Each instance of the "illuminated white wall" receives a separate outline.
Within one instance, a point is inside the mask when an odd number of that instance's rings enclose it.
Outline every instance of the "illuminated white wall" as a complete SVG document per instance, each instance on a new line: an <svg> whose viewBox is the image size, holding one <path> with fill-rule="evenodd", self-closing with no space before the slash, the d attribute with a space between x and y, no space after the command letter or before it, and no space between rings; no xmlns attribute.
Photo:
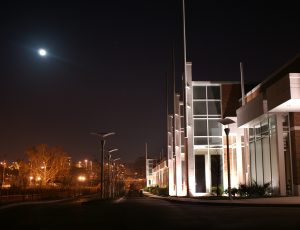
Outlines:
<svg viewBox="0 0 300 230"><path fill-rule="evenodd" d="M169 182L169 195L171 196L175 196L176 194L175 179L174 169L174 165L175 161L174 162L173 145L173 117L174 116L170 115L168 117L168 168L169 174L168 178Z"/></svg>

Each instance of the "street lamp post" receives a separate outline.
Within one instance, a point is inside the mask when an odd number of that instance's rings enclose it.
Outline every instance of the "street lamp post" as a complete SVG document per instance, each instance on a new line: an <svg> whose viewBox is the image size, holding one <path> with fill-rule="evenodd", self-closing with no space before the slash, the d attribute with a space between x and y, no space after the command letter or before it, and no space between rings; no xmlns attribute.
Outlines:
<svg viewBox="0 0 300 230"><path fill-rule="evenodd" d="M106 138L107 137L115 134L114 132L106 133L92 132L91 135L95 135L99 137L100 138L101 148L101 167L100 184L101 182L100 193L101 199L105 198L104 197L104 188L103 190L104 182L103 184L104 180L104 149L106 141L105 137Z"/></svg>
<svg viewBox="0 0 300 230"><path fill-rule="evenodd" d="M112 170L113 178L113 184L112 193L114 198L116 193L115 190L116 192L117 179L116 181L117 176L116 172L117 170L115 168L115 162L121 159L122 158L115 158L117 159L113 159L113 172ZM119 191L117 194L119 195Z"/></svg>
<svg viewBox="0 0 300 230"><path fill-rule="evenodd" d="M6 164L5 160L2 162L1 163L3 169L2 170L2 180L1 189L5 188L4 187L5 175L5 170Z"/></svg>
<svg viewBox="0 0 300 230"><path fill-rule="evenodd" d="M111 183L112 182L111 177L110 169L111 159L111 153L119 150L117 149L112 149L108 151L108 195L109 199L111 197L111 193L112 189L110 188L112 188Z"/></svg>
<svg viewBox="0 0 300 230"><path fill-rule="evenodd" d="M231 188L231 182L230 167L229 144L229 134L230 130L228 126L229 126L229 124L235 123L234 121L228 118L224 118L226 119L220 119L219 122L220 123L227 126L228 127L224 128L224 131L226 135L227 149L227 167L228 183L228 189L229 199L232 199Z"/></svg>

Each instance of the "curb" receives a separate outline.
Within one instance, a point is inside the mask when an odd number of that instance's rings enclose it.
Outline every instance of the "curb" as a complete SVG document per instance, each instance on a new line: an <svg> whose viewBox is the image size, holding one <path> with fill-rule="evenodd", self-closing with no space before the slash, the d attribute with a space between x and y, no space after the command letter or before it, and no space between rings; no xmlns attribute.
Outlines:
<svg viewBox="0 0 300 230"><path fill-rule="evenodd" d="M287 207L292 208L290 207L296 208L300 208L300 204L284 204L266 203L240 203L222 202L218 202L212 201L214 202L200 201L189 201L177 200L173 199L165 198L165 200L173 203L177 203L193 205L215 206L219 206L236 207L283 207L281 208Z"/></svg>
<svg viewBox="0 0 300 230"><path fill-rule="evenodd" d="M225 201L221 202L215 201L195 200L196 201L186 200L176 199L168 197L164 197L151 194L143 194L146 196L150 198L157 199L162 199L169 202L193 205L215 206L219 206L238 207L279 207L300 208L300 204L280 203L282 204L276 203L252 203L240 202L236 201L236 202L229 201Z"/></svg>

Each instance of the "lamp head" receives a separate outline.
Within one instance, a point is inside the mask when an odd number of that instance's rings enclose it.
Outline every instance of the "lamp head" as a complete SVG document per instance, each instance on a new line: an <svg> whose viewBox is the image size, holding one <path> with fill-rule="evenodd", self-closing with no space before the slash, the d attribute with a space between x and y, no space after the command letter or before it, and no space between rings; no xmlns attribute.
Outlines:
<svg viewBox="0 0 300 230"><path fill-rule="evenodd" d="M106 137L116 134L115 132L109 132L105 133L97 132L92 132L89 134L93 135L97 135L101 140L104 140Z"/></svg>
<svg viewBox="0 0 300 230"><path fill-rule="evenodd" d="M112 149L107 151L109 152L110 153L120 150L118 149Z"/></svg>
<svg viewBox="0 0 300 230"><path fill-rule="evenodd" d="M224 125L228 125L236 122L228 118L224 118L226 119L222 119L218 120L218 122Z"/></svg>

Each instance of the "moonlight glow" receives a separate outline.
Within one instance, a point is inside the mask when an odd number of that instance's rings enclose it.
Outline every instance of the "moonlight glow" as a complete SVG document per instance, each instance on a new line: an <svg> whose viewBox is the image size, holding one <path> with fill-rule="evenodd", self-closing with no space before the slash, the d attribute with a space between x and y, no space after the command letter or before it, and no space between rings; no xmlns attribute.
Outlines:
<svg viewBox="0 0 300 230"><path fill-rule="evenodd" d="M38 52L40 56L46 56L47 55L47 51L44 49L39 49Z"/></svg>

